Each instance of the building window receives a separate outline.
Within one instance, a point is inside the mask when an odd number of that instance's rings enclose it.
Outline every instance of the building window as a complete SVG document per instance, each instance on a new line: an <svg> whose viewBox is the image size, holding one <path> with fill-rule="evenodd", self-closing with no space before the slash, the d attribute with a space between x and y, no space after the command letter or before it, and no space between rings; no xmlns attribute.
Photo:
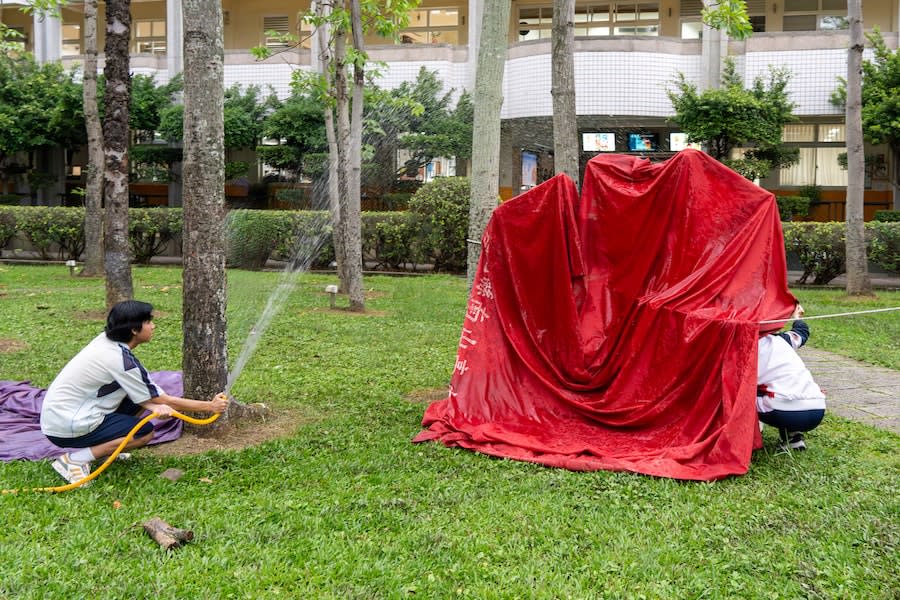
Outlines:
<svg viewBox="0 0 900 600"><path fill-rule="evenodd" d="M447 7L443 8L432 8L413 10L409 12L409 24L400 34L400 43L407 44L413 43L418 44L451 44L455 45L459 43L459 31L460 17L458 8Z"/></svg>
<svg viewBox="0 0 900 600"><path fill-rule="evenodd" d="M289 42L283 37L290 34L288 15L272 15L263 17L263 45L269 49L281 49L290 46Z"/></svg>
<svg viewBox="0 0 900 600"><path fill-rule="evenodd" d="M657 36L659 32L659 2L612 2L600 4L577 4L575 8L574 29L575 36L643 35ZM543 39L551 38L553 7L549 6L530 6L520 8L518 15L518 41Z"/></svg>
<svg viewBox="0 0 900 600"><path fill-rule="evenodd" d="M134 22L135 48L137 53L166 54L166 24L165 20L139 20Z"/></svg>
<svg viewBox="0 0 900 600"><path fill-rule="evenodd" d="M783 26L783 31L816 31L845 30L850 26L847 17L847 0L785 0Z"/></svg>
<svg viewBox="0 0 900 600"><path fill-rule="evenodd" d="M788 168L781 169L779 173L780 186L803 186L813 184L828 187L839 187L847 185L847 170L840 166L837 156L846 152L845 141L845 124L830 123L828 124L791 124L784 127L782 139L787 144L799 147L799 162Z"/></svg>
<svg viewBox="0 0 900 600"><path fill-rule="evenodd" d="M77 23L64 23L62 26L62 38L61 53L63 56L72 55L77 55L81 54L81 24Z"/></svg>

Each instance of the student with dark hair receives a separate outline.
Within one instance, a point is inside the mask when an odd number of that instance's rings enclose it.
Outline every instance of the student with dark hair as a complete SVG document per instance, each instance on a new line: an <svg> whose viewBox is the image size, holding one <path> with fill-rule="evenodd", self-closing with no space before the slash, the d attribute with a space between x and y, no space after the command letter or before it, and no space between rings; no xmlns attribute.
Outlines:
<svg viewBox="0 0 900 600"><path fill-rule="evenodd" d="M110 455L141 419L145 409L162 417L171 416L173 410L222 413L229 403L224 393L218 394L209 402L171 396L156 384L131 350L152 339L155 326L152 320L152 304L130 300L116 304L109 312L105 330L69 361L48 388L41 411L41 430L55 446L79 449L56 458L51 466L67 481L74 483L88 476L92 461ZM136 448L146 445L153 437L153 425L148 422L140 428L125 448Z"/></svg>
<svg viewBox="0 0 900 600"><path fill-rule="evenodd" d="M781 440L781 447L785 449L806 450L804 434L818 426L825 414L825 396L796 351L805 344L810 334L809 326L802 320L803 308L798 304L792 317L794 321L791 331L776 333L760 337L758 345L758 366L757 411L760 422L778 428Z"/></svg>

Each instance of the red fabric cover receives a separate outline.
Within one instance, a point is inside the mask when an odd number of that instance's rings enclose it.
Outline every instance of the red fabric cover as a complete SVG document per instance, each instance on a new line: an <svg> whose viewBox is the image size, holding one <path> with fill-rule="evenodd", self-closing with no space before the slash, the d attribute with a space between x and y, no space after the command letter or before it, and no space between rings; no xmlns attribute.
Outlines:
<svg viewBox="0 0 900 600"><path fill-rule="evenodd" d="M491 455L577 470L625 470L677 479L710 480L747 472L752 450L760 444L755 405L758 321L789 316L796 301L788 289L784 246L778 211L773 196L701 152L686 150L661 164L626 155L602 155L588 162L580 202L573 182L562 174L496 208L485 231L480 262L465 317L449 397L428 407L416 442L434 440Z"/></svg>

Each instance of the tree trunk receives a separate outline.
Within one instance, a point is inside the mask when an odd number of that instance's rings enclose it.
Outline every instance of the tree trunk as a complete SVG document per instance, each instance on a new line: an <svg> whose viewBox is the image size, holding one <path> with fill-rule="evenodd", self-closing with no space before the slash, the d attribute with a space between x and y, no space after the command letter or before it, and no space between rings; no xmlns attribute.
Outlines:
<svg viewBox="0 0 900 600"><path fill-rule="evenodd" d="M87 181L85 199L85 263L80 275L94 277L103 275L104 269L102 200L104 158L102 125L99 116L97 98L97 0L86 0L84 6L84 27L85 55L83 81L83 109L87 134L88 156Z"/></svg>
<svg viewBox="0 0 900 600"><path fill-rule="evenodd" d="M347 290L344 286L343 272L345 263L340 204L340 196L338 170L339 160L335 119L333 109L327 101L324 110L325 127L328 150L327 190L332 228L332 239L335 255L335 262L339 283L339 291L346 294ZM326 81L326 86L331 97L336 97L335 88L336 84L335 79L331 72L331 67L334 63L334 57L329 40L330 26L326 23L316 28L319 45L319 70L322 76ZM331 5L327 2L316 2L315 7L316 14L320 17L327 17L331 10Z"/></svg>
<svg viewBox="0 0 900 600"><path fill-rule="evenodd" d="M184 42L184 108L183 196L184 232L183 264L183 354L184 392L187 397L206 399L225 389L227 383L225 254L224 141L224 54L221 4L216 0L183 0Z"/></svg>
<svg viewBox="0 0 900 600"><path fill-rule="evenodd" d="M871 295L871 282L868 274L864 222L864 189L865 163L861 116L862 57L864 46L861 11L861 0L848 0L848 12L850 39L848 54L848 63L846 117L846 134L848 155L848 181L846 203L846 265L847 279L846 290L849 295Z"/></svg>
<svg viewBox="0 0 900 600"><path fill-rule="evenodd" d="M500 118L502 103L502 85L508 42L510 2L487 2L484 6L474 94L473 139L471 190L468 239L467 276L470 288L474 278L481 252L480 240L493 210L497 205L499 192Z"/></svg>
<svg viewBox="0 0 900 600"><path fill-rule="evenodd" d="M566 173L579 187L579 150L577 126L574 65L574 24L575 0L554 0L552 34L552 80L554 161L555 173Z"/></svg>
<svg viewBox="0 0 900 600"><path fill-rule="evenodd" d="M128 167L130 79L130 61L129 48L131 17L130 12L130 0L109 0L106 5L105 76L105 111L103 127L105 168L104 195L106 206L105 216L104 261L106 276L106 302L109 309L116 303L133 297L128 230L128 206L129 200Z"/></svg>
<svg viewBox="0 0 900 600"><path fill-rule="evenodd" d="M354 312L363 312L365 308L362 271L363 267L361 228L361 165L364 71L359 62L354 62L351 104L349 162L349 177L347 204L346 250L349 303L350 310ZM349 0L351 20L352 44L357 53L364 54L365 50L359 0Z"/></svg>
<svg viewBox="0 0 900 600"><path fill-rule="evenodd" d="M350 100L346 66L346 31L337 30L335 34L334 73L336 113L336 141L337 169L335 173L337 179L339 223L335 230L335 244L342 248L344 260L338 271L341 293L350 293L350 272L351 250L348 246L348 231L350 184Z"/></svg>

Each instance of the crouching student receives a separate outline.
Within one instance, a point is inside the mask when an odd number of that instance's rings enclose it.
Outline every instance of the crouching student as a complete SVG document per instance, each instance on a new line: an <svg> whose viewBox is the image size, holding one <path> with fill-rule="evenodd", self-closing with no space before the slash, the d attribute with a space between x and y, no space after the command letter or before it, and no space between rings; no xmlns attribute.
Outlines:
<svg viewBox="0 0 900 600"><path fill-rule="evenodd" d="M118 303L109 312L105 329L74 357L57 376L48 389L43 402L40 419L42 431L52 444L64 448L78 448L75 452L64 453L52 462L53 467L67 482L74 483L88 476L92 461L109 456L141 419L145 410L157 413L160 417L170 417L174 409L219 414L227 408L228 400L221 392L208 402L171 396L156 384L132 351L139 345L152 339L155 325L152 321L152 304L131 300ZM139 430L125 448L140 448L152 440L154 426L148 421Z"/></svg>
<svg viewBox="0 0 900 600"><path fill-rule="evenodd" d="M812 375L796 351L805 344L810 334L809 326L801 320L794 320L791 331L770 334L760 337L758 345L758 369L757 410L759 419L762 423L778 428L781 440L781 447L785 449L806 450L804 434L818 426L825 414L825 395L813 379ZM791 318L798 319L804 314L799 303Z"/></svg>

